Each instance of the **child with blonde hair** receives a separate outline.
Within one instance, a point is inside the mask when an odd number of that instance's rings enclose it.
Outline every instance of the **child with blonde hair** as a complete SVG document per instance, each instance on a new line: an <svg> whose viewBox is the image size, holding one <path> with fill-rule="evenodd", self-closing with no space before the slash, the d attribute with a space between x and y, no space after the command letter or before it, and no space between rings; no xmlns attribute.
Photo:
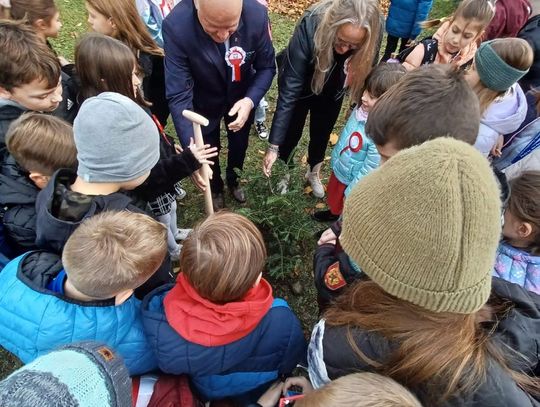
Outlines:
<svg viewBox="0 0 540 407"><path fill-rule="evenodd" d="M503 136L517 130L526 117L528 104L525 95L517 82L527 73L533 61L533 53L531 48L525 40L516 38L505 38L485 42L481 45L476 53L472 67L467 71L466 78L469 83L478 96L482 115L479 133L475 144L476 148L486 156L491 152L496 156L500 156L503 142Z"/></svg>
<svg viewBox="0 0 540 407"><path fill-rule="evenodd" d="M298 362L305 361L306 346L300 323L295 315L284 300L273 297L271 286L262 276L266 260L266 248L261 234L255 225L243 216L228 212L219 212L210 216L196 227L184 242L180 260L180 274L175 285L159 288L145 298L143 305L143 316L146 332L157 356L160 370L170 374L189 374L194 385L204 399L213 400L228 397L240 397L256 389L260 390L281 376L290 374Z"/></svg>
<svg viewBox="0 0 540 407"><path fill-rule="evenodd" d="M326 407L330 406L351 407L423 407L417 399L409 390L392 379L388 377L374 373L362 372L341 377L316 390L312 386L308 379L302 376L288 378L285 382L275 383L264 395L260 397L256 404L251 404L247 407L274 407L279 399L283 402L290 400L295 407ZM287 397L288 391L292 386L301 387L302 395Z"/></svg>
<svg viewBox="0 0 540 407"><path fill-rule="evenodd" d="M509 182L510 190L510 196L504 212L503 239L498 248L493 275L519 285L536 294L540 294L540 208L538 204L540 200L540 171L523 172L523 174Z"/></svg>
<svg viewBox="0 0 540 407"><path fill-rule="evenodd" d="M457 66L466 66L471 62L477 49L477 45L481 40L485 30L491 21L495 13L495 9L491 0L463 0L452 15L448 18L429 21L423 24L424 28L431 28L441 24L432 38L422 40L412 51L407 50L399 57L405 67L409 70L415 69L421 65L434 63L441 64L451 63Z"/></svg>
<svg viewBox="0 0 540 407"><path fill-rule="evenodd" d="M95 340L104 342L115 349L123 358L131 375L142 374L156 369L156 361L143 330L140 312L140 302L132 295L134 290L150 278L160 266L167 252L165 226L146 215L124 211L109 211L84 220L70 237L61 256L41 251L30 252L11 261L0 273L0 286L4 288L0 298L0 339L3 347L27 363L61 345L83 340Z"/></svg>
<svg viewBox="0 0 540 407"><path fill-rule="evenodd" d="M15 256L26 251L36 249L36 214L35 203L39 191L45 187L54 172L62 168L76 169L77 165L77 155L72 128L69 124L54 116L33 112L24 114L12 123L6 136L7 149L10 153L1 167L0 176L0 211L5 232L9 243Z"/></svg>

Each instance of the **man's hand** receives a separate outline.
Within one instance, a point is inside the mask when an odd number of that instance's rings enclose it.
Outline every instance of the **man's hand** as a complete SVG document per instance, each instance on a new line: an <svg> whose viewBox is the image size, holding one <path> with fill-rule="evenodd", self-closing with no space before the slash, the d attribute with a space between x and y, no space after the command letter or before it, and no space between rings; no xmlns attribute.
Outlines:
<svg viewBox="0 0 540 407"><path fill-rule="evenodd" d="M236 120L235 120L228 125L229 130L236 132L242 129L250 114L254 106L253 102L250 98L246 97L235 103L229 112L228 115L232 117L236 114L237 116Z"/></svg>
<svg viewBox="0 0 540 407"><path fill-rule="evenodd" d="M272 167L278 156L277 152L271 149L267 150L265 155L263 159L263 173L268 177L270 177Z"/></svg>

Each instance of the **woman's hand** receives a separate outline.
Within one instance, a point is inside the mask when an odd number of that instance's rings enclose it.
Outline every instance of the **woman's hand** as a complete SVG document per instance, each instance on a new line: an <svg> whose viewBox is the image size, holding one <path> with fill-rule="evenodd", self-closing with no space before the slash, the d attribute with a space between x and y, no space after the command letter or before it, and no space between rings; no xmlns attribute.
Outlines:
<svg viewBox="0 0 540 407"><path fill-rule="evenodd" d="M188 147L191 151L194 156L199 162L202 166L204 164L213 165L213 162L208 159L218 155L217 147L211 147L208 143L201 147L198 147L194 142L194 138L190 138L190 143Z"/></svg>
<svg viewBox="0 0 540 407"><path fill-rule="evenodd" d="M276 151L278 147L273 145L274 149L268 149L263 159L263 173L268 177L270 177L272 167L278 156L278 152Z"/></svg>

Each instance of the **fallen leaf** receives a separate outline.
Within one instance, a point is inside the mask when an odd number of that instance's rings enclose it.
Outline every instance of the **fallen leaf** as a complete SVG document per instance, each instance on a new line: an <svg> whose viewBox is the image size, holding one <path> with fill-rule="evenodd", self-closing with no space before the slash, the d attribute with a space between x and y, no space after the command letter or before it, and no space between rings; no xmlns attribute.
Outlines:
<svg viewBox="0 0 540 407"><path fill-rule="evenodd" d="M326 206L326 204L322 202L320 202L316 204L315 207L317 209L324 209Z"/></svg>
<svg viewBox="0 0 540 407"><path fill-rule="evenodd" d="M338 141L339 137L336 133L331 133L329 141L332 146L336 145Z"/></svg>
<svg viewBox="0 0 540 407"><path fill-rule="evenodd" d="M326 156L324 159L324 161L330 161L331 157L332 156Z"/></svg>
<svg viewBox="0 0 540 407"><path fill-rule="evenodd" d="M304 165L308 164L307 163L307 155L303 155L301 159L301 163Z"/></svg>
<svg viewBox="0 0 540 407"><path fill-rule="evenodd" d="M308 185L308 186L305 187L303 191L304 194L309 194L313 191L312 187Z"/></svg>
<svg viewBox="0 0 540 407"><path fill-rule="evenodd" d="M266 153L262 150L257 150L258 154L262 156L266 155L264 154Z"/></svg>

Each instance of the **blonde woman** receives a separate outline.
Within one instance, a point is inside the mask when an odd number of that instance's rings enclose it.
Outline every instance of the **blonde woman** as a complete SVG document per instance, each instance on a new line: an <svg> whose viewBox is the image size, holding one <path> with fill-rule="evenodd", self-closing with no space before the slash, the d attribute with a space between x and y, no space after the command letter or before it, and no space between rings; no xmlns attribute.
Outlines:
<svg viewBox="0 0 540 407"><path fill-rule="evenodd" d="M269 176L273 165L278 156L286 162L290 160L291 154L299 142L308 113L310 113L310 139L308 151L309 168L306 177L313 189L313 195L319 198L324 197L324 188L320 180L319 174L329 137L340 111L346 86L354 90L361 88L365 79L371 68L380 39L381 27L381 14L376 0L322 0L307 11L299 22L287 48L284 52L279 72L279 95L269 139L270 144L264 158L263 169L265 175Z"/></svg>

